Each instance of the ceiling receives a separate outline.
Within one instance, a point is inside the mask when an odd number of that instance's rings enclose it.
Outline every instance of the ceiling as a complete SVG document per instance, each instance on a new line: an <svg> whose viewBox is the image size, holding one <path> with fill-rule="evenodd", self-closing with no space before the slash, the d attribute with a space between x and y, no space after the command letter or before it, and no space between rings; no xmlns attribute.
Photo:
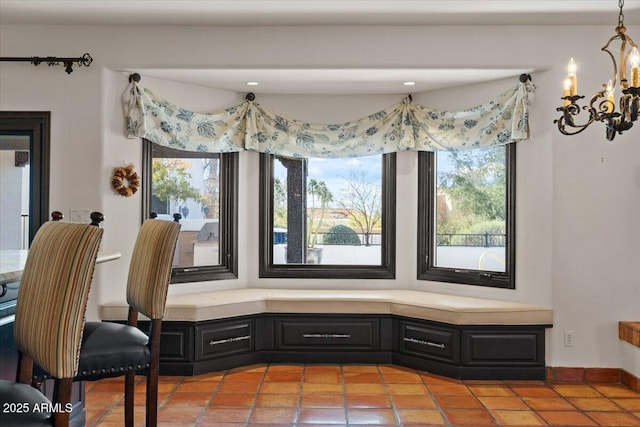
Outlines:
<svg viewBox="0 0 640 427"><path fill-rule="evenodd" d="M300 26L346 25L353 26L376 25L402 26L413 25L555 25L561 24L596 25L615 24L618 11L617 1L613 0L362 0L192 0L170 1L148 0L0 0L0 24L96 25L257 26L293 25ZM391 94L414 93L456 85L500 79L534 71L518 69L365 69L170 69L157 68L131 70L150 76L240 92L299 94L304 93L345 94ZM626 22L640 22L640 0L626 0L624 8ZM259 86L247 87L246 81L258 81ZM402 86L406 80L417 83L412 87Z"/></svg>

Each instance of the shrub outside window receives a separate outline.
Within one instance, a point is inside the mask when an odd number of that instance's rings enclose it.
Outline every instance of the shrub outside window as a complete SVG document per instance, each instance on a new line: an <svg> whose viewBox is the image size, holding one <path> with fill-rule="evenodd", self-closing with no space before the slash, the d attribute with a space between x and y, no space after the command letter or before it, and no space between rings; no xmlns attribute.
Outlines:
<svg viewBox="0 0 640 427"><path fill-rule="evenodd" d="M514 289L515 282L515 143L509 145L461 151L443 151L419 154L418 265L418 279Z"/></svg>

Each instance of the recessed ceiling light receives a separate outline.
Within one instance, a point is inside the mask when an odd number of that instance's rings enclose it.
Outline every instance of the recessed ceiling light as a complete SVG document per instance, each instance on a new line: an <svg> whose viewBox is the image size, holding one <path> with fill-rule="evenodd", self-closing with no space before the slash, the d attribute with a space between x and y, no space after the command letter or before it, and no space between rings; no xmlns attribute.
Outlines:
<svg viewBox="0 0 640 427"><path fill-rule="evenodd" d="M255 81L249 81L245 83L247 84L245 85L252 86L257 86L259 83Z"/></svg>
<svg viewBox="0 0 640 427"><path fill-rule="evenodd" d="M404 84L402 85L408 86L412 86L416 84L414 81L406 81L402 83Z"/></svg>

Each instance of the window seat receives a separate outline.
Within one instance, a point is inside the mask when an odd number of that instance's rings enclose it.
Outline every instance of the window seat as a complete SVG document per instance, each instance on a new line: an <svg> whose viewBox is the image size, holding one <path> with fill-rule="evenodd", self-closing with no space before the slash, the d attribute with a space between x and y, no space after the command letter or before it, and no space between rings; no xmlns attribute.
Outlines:
<svg viewBox="0 0 640 427"><path fill-rule="evenodd" d="M194 322L227 318L264 313L300 313L355 314L388 314L458 325L549 325L553 323L552 308L503 301L408 290L318 290L245 288L183 295L168 295L164 321L189 321ZM123 320L127 318L128 307L124 301L101 304L100 309L100 317L104 320Z"/></svg>
<svg viewBox="0 0 640 427"><path fill-rule="evenodd" d="M169 296L162 326L161 355L161 375L193 375L259 363L391 363L462 379L545 379L545 330L552 326L553 314L550 308L511 302L407 290L302 290L249 288ZM103 320L122 321L127 317L127 306L124 301L102 304L99 315Z"/></svg>

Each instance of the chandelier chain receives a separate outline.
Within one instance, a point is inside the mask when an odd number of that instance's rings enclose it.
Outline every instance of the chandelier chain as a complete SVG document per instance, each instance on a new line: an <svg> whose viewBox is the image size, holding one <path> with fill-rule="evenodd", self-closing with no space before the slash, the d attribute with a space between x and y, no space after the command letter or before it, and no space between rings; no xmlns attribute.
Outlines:
<svg viewBox="0 0 640 427"><path fill-rule="evenodd" d="M624 16L623 12L624 0L618 0L618 5L620 10L619 12L618 23L618 27L623 27L624 25Z"/></svg>

